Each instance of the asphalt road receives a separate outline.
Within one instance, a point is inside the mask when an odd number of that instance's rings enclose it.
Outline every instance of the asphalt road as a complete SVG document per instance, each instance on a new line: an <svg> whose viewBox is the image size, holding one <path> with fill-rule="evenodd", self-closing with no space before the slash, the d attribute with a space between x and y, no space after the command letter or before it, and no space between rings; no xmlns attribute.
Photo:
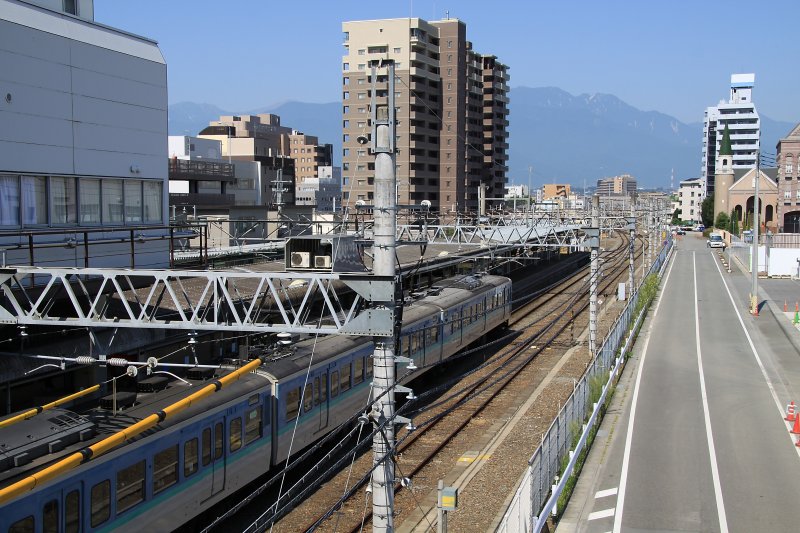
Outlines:
<svg viewBox="0 0 800 533"><path fill-rule="evenodd" d="M800 403L800 355L786 334L768 308L757 318L746 313L749 279L740 272L726 273L715 252L708 250L697 234L683 238L662 282L663 289L643 329L577 487L557 531L603 532L716 531L795 531L800 525L800 451L783 418L785 406L791 398Z"/></svg>

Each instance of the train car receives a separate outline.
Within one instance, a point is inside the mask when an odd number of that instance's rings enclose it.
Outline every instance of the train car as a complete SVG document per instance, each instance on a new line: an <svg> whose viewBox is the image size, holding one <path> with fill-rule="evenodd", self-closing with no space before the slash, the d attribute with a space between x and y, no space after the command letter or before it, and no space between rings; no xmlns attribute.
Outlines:
<svg viewBox="0 0 800 533"><path fill-rule="evenodd" d="M0 533L34 533L98 531L174 530L286 460L288 455L302 450L367 406L372 372L372 341L367 338L327 336L298 342L289 353L267 360L258 371L250 373L126 444L24 494L4 505L0 514ZM60 408L0 429L0 477L5 486L173 404L232 368L222 368L172 381L160 388L149 378L139 383L140 390L133 404L115 413L108 404L80 415ZM442 286L406 305L401 336L401 354L412 358L420 369L406 379L414 378L433 364L448 358L510 318L511 284L507 278L486 276L446 280Z"/></svg>

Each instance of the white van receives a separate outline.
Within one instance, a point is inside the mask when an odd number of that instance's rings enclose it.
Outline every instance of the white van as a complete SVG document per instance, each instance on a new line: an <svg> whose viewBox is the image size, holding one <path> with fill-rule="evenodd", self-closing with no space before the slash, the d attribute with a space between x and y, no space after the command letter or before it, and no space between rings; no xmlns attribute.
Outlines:
<svg viewBox="0 0 800 533"><path fill-rule="evenodd" d="M712 232L709 236L707 243L707 248L722 248L724 252L726 244L721 234L716 232Z"/></svg>

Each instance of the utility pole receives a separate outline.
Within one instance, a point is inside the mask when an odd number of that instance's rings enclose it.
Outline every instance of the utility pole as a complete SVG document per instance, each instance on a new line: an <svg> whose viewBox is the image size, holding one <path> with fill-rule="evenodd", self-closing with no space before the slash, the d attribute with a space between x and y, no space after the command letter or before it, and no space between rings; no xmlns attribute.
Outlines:
<svg viewBox="0 0 800 533"><path fill-rule="evenodd" d="M652 198L648 198L647 205L647 221L648 231L647 254L647 266L648 272L652 265L653 237L653 207Z"/></svg>
<svg viewBox="0 0 800 533"><path fill-rule="evenodd" d="M756 150L756 165L755 186L753 223L752 239L753 237L751 256L752 285L750 298L751 302L750 311L752 315L758 316L758 300L757 296L758 286L758 252L759 224L759 193L760 171L760 150Z"/></svg>
<svg viewBox="0 0 800 533"><path fill-rule="evenodd" d="M636 223L635 200L635 196L632 196L630 215L627 219L630 239L629 252L629 289L628 293L630 298L632 297L634 290L635 276L635 237Z"/></svg>
<svg viewBox="0 0 800 533"><path fill-rule="evenodd" d="M590 239L591 254L590 273L590 279L589 332L589 346L590 356L593 358L596 352L597 318L597 294L599 270L599 243L600 239L599 216L599 196L595 195L592 197L591 220L591 228L587 228L587 235Z"/></svg>
<svg viewBox="0 0 800 533"><path fill-rule="evenodd" d="M388 102L384 105L376 105L376 87L377 65L373 63L371 73L373 82L372 101L372 148L375 155L375 185L373 265L373 275L390 277L396 281L396 218L397 214L395 162L395 120L394 90L395 77L393 60L383 60L382 65L388 69ZM372 475L373 503L373 531L391 533L394 529L394 486L395 474L393 452L395 444L395 337L376 337L372 338L374 343L374 395L377 399L373 407L373 422L376 427L383 427L373 437L373 464L375 468ZM393 314L395 303L392 301L385 304Z"/></svg>

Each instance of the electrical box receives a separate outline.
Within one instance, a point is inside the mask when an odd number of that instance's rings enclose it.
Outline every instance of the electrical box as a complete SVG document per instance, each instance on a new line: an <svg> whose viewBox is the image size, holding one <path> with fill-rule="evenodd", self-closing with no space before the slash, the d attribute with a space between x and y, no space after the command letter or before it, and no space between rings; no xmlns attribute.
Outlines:
<svg viewBox="0 0 800 533"><path fill-rule="evenodd" d="M618 284L617 297L618 301L624 301L626 298L626 284L624 283L620 283Z"/></svg>
<svg viewBox="0 0 800 533"><path fill-rule="evenodd" d="M327 272L363 272L367 271L362 258L358 242L354 236L346 235L315 235L311 236L296 236L287 240L285 248L286 271L296 271L309 270Z"/></svg>
<svg viewBox="0 0 800 533"><path fill-rule="evenodd" d="M455 487L443 487L441 494L441 499L440 506L443 510L447 511L451 511L456 510L458 503L458 489Z"/></svg>

